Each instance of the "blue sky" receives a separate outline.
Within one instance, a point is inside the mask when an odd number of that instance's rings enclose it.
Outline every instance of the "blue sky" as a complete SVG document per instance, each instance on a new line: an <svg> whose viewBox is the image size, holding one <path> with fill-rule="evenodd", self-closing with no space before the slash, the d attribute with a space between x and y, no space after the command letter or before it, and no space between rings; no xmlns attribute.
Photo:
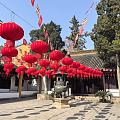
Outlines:
<svg viewBox="0 0 120 120"><path fill-rule="evenodd" d="M70 32L69 26L71 25L69 22L73 16L74 14L80 23L81 23L84 18L86 17L85 13L94 1L94 6L90 11L88 15L88 22L84 29L84 31L86 31L90 32L96 22L97 18L97 15L95 9L96 2L99 0L36 0L35 5L36 7L36 4L39 4L40 8L40 11L43 18L43 22L45 23L49 23L51 20L57 24L61 25L62 29L62 31L61 35L64 41L66 36L69 36ZM35 11L35 7L34 8L31 5L31 0L0 0L1 4L2 3L19 15L35 27L33 28L17 17L13 15L10 11L6 10L3 6L0 5L0 20L2 20L4 22L13 21L17 23L24 29L25 33L24 37L29 43L30 38L29 33L32 29L38 29L38 26L37 21L38 23L38 18ZM90 38L86 38L87 43L86 44L87 49L93 49L93 43L91 39ZM4 44L5 40L4 41L1 37L0 39L0 44ZM22 41L20 40L15 44L18 45L22 43Z"/></svg>

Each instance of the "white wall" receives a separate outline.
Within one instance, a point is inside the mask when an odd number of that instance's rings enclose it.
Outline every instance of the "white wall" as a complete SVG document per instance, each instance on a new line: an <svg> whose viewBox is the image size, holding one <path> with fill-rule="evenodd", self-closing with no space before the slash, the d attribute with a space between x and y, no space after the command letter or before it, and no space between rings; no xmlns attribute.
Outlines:
<svg viewBox="0 0 120 120"><path fill-rule="evenodd" d="M110 91L108 92L113 93L111 94L115 97L119 97L119 89L106 89L106 91Z"/></svg>
<svg viewBox="0 0 120 120"><path fill-rule="evenodd" d="M7 93L0 93L0 99L13 98L19 98L19 93L17 91L16 93L14 92L15 93L11 92L13 93L9 92ZM37 93L37 91L22 91L22 96L26 96L31 95L35 93Z"/></svg>

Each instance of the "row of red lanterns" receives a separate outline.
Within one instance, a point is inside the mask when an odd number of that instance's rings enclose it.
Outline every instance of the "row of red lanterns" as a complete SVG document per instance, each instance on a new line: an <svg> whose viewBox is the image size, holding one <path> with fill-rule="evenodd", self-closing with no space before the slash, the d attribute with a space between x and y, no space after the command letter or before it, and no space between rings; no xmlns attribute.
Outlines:
<svg viewBox="0 0 120 120"><path fill-rule="evenodd" d="M39 63L39 65L42 67L41 72L42 70L41 76L45 75L47 71L46 70L49 65L50 68L52 70L47 73L51 74L50 73L56 74L58 70L61 71L62 74L67 73L69 77L75 76L86 77L101 77L103 75L101 71L92 69L93 68L89 68L83 65L78 62L72 61L74 60L73 59L68 57L65 57L61 60L62 64L64 63L63 67L62 65L61 67L60 62L56 61L58 62L53 61L55 62L51 62L47 59L42 59ZM66 60L66 64L64 61ZM73 62L69 62L70 61L71 61ZM67 59L68 61L67 63ZM39 72L38 73L39 75Z"/></svg>
<svg viewBox="0 0 120 120"><path fill-rule="evenodd" d="M61 71L62 74L67 73L69 78L70 75L70 77L75 76L88 77L93 76L91 77L98 76L98 77L102 76L102 73L99 71L98 73L97 71L80 64L79 62L73 61L73 59L69 57L65 57L65 56L62 52L58 50L55 50L53 51L49 54L49 58L50 60L44 58L39 61L38 63L42 68L39 70L34 70L34 74L33 72L26 72L29 76L30 74L35 75L37 76L38 75L44 76L45 75L50 76L50 74L56 74L58 70ZM34 42L30 45L33 52L35 52L39 54L42 54L48 51L49 48L48 47L47 43L45 43L45 42L41 40L38 40ZM33 62L34 64L37 60L35 56L33 55L27 55L24 57L24 61L25 61L32 64ZM49 66L51 70L46 70L48 66ZM64 66L63 66L59 63L61 62ZM31 68L30 69L31 71Z"/></svg>
<svg viewBox="0 0 120 120"><path fill-rule="evenodd" d="M51 62L47 59L43 59L37 63L43 68L41 70L37 70L34 68L29 68L26 72L26 68L25 66L21 66L16 70L18 73L19 74L23 74L21 73L25 72L29 75L36 75L40 74L42 76L46 75L50 76L50 74L54 74L59 70L60 70L62 74L67 73L68 73L68 76L73 76L78 75L83 76L102 76L102 72L98 70L95 70L91 68L85 67L87 66L82 65L78 62L73 61L73 59L65 56L62 52L58 50L53 50L49 55L50 60L54 62ZM14 47L15 45L15 41L20 39L23 37L24 33L23 29L20 26L13 22L7 22L9 23L4 23L0 25L0 36L5 39L6 39L6 46L1 50L2 55L11 58L17 56L18 52L16 48ZM49 51L49 45L45 42L41 40L38 40L34 42L30 45L32 51L38 54L39 55L41 55ZM22 59L26 62L30 63L31 65L37 61L37 57L35 55L29 54ZM10 72L12 67L10 68L9 66L13 63L7 63L4 67L6 71L7 75ZM46 71L46 69L48 66L52 69L52 73L49 69L49 71ZM61 66L60 64L60 60L61 62L64 66ZM6 66L8 67L5 67Z"/></svg>

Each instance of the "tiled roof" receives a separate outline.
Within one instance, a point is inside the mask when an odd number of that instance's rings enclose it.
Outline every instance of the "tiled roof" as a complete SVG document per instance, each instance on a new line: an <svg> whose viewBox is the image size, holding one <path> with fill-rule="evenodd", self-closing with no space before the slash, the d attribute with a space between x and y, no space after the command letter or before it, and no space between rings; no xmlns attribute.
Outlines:
<svg viewBox="0 0 120 120"><path fill-rule="evenodd" d="M96 68L103 68L103 63L101 59L99 58L97 54L89 54L85 55L78 55L74 56L76 55L72 56L70 56L74 59L72 60L78 61L82 64L83 64L89 67Z"/></svg>

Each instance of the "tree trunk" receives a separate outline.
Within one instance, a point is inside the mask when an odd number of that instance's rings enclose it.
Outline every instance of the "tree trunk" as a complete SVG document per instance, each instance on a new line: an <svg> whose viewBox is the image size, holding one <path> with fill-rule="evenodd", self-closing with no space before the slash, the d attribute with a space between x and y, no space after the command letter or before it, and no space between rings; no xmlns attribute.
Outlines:
<svg viewBox="0 0 120 120"><path fill-rule="evenodd" d="M120 96L120 66L118 54L116 54L117 64L117 78L118 84L119 94L119 98Z"/></svg>
<svg viewBox="0 0 120 120"><path fill-rule="evenodd" d="M23 74L21 74L19 81L19 90L18 88L19 94L19 98L21 98L22 93L21 95L22 90L22 86Z"/></svg>

